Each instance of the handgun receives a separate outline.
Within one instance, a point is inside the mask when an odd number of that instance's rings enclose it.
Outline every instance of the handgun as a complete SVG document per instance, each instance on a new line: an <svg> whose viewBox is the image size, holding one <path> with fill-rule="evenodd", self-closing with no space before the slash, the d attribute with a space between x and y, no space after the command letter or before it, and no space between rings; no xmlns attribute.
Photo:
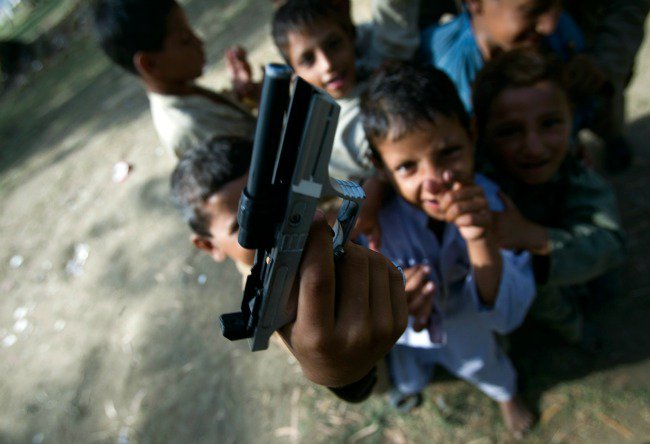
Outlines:
<svg viewBox="0 0 650 444"><path fill-rule="evenodd" d="M279 328L295 320L296 306L290 302L290 296L314 214L322 198L336 196L343 200L333 227L333 246L335 259L341 256L356 221L361 202L366 197L363 188L354 182L329 178L328 168L339 112L339 105L326 93L293 74L287 65L271 64L266 66L248 180L240 200L238 215L239 230L238 241L245 248L256 250L254 264L246 281L240 311L220 316L222 334L229 340L249 339L251 351L266 350L271 335Z"/></svg>

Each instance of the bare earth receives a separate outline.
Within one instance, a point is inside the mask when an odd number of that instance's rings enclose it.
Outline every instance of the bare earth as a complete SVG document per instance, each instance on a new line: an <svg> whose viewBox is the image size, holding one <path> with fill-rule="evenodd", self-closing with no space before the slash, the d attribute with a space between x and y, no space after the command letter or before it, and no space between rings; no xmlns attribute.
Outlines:
<svg viewBox="0 0 650 444"><path fill-rule="evenodd" d="M252 355L244 342L232 344L221 337L217 323L218 314L238 308L240 278L232 264L217 264L193 250L188 240L189 232L168 199L170 173L175 159L160 148L150 119L146 98L137 81L108 64L89 40L76 41L26 84L0 96L0 443L7 442L396 442L499 442L509 440L495 406L476 390L450 378L429 387L423 407L406 417L391 411L381 394L360 406L347 405L305 381L294 361L279 346ZM642 442L650 440L650 260L650 208L647 173L650 162L650 42L639 53L637 72L628 91L628 135L638 153L632 169L611 179L617 188L629 238L629 260L624 269L624 290L618 299L607 303L592 316L604 338L604 351L592 358L550 340L537 338L515 356L524 381L523 394L541 416L528 442ZM271 8L267 1L187 0L185 4L192 22L203 34L211 61L203 83L212 88L226 85L221 55L227 45L238 42L250 49L255 65L279 60L268 37ZM134 167L124 183L112 181L113 164L124 159ZM358 18L368 18L370 0L354 1Z"/></svg>

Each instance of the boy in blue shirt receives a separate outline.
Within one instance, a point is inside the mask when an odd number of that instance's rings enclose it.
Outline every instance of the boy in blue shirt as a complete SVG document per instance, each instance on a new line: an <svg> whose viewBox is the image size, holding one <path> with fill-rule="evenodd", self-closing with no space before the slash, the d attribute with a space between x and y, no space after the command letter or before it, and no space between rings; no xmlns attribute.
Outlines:
<svg viewBox="0 0 650 444"><path fill-rule="evenodd" d="M477 74L485 63L500 52L507 51L520 47L537 47L544 46L568 59L574 53L583 49L584 43L581 32L570 17L562 12L561 1L557 0L466 0L466 9L453 20L442 25L435 25L422 32L420 56L424 62L432 64L447 73L455 84L466 109L471 112L471 88Z"/></svg>
<svg viewBox="0 0 650 444"><path fill-rule="evenodd" d="M382 253L405 268L407 298L410 313L409 326L389 355L392 378L399 395L394 398L397 404L407 403L424 389L436 364L444 365L449 371L475 385L499 404L507 427L516 434L522 433L531 425L532 415L516 395L516 371L493 337L495 332L508 333L521 323L534 297L534 282L528 253L517 254L499 248L492 225L492 212L503 208L498 196L498 187L483 176L474 174L474 139L468 116L449 78L437 68L402 64L386 66L372 79L361 106L364 127L372 148L374 161L393 185L396 195L385 203L379 214L382 231Z"/></svg>

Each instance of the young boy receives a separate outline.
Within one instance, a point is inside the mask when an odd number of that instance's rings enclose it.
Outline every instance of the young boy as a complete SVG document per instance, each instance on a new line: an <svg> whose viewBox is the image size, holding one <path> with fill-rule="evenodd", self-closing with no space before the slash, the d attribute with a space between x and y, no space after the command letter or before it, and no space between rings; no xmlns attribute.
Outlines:
<svg viewBox="0 0 650 444"><path fill-rule="evenodd" d="M545 46L567 59L576 52L582 50L584 45L582 34L570 17L562 12L560 0L465 0L466 10L451 21L442 25L435 25L422 32L420 56L424 62L429 63L445 71L455 84L466 109L471 112L471 88L477 74L485 63L500 52L507 51L520 47L536 47Z"/></svg>
<svg viewBox="0 0 650 444"><path fill-rule="evenodd" d="M362 86L361 82L362 78L356 69L355 30L345 5L315 0L288 0L274 14L272 28L274 42L285 60L294 70L296 74L311 84L324 90L334 98L341 107L336 135L330 163L330 174L337 178L359 180L374 176L374 170L368 155L368 148L358 116L358 101Z"/></svg>
<svg viewBox="0 0 650 444"><path fill-rule="evenodd" d="M336 273L332 251L332 231L323 219L317 217L308 238L297 279L297 316L294 322L280 329L279 333L299 362L307 378L314 382L331 388L339 397L352 402L360 401L369 395L376 380L373 367L388 351L405 328L407 313L401 273L383 256L352 244L346 245L346 252L336 265ZM171 178L173 198L194 233L192 239L194 245L210 254L217 262L229 258L242 266L251 266L254 252L243 248L237 243L238 227L236 218L239 198L246 182L250 162L251 146L250 141L234 138L217 138L190 150L180 160Z"/></svg>
<svg viewBox="0 0 650 444"><path fill-rule="evenodd" d="M402 397L394 397L396 404L410 402L409 397L418 396L428 383L435 364L440 364L456 375L470 382L499 403L506 424L511 431L519 435L531 425L532 415L516 396L516 371L493 337L493 332L507 333L521 323L534 297L534 285L529 255L499 249L492 225L492 210L499 210L498 188L484 177L474 174L474 140L468 116L449 78L437 68L402 64L387 66L372 80L361 106L364 128L370 141L376 163L393 185L397 195L383 206L379 216L382 229L382 253L405 267L407 296L410 316L409 326L389 355L392 378Z"/></svg>
<svg viewBox="0 0 650 444"><path fill-rule="evenodd" d="M477 151L486 158L486 169L513 201L506 199L506 210L497 215L495 228L500 244L504 248L529 250L532 254L538 295L530 315L547 324L572 343L593 349L593 336L585 331L581 315L574 306L576 296L585 292L587 283L609 271L623 260L624 238L614 192L594 171L584 166L570 153L570 137L572 109L564 85L565 78L560 62L532 51L520 50L499 56L487 64L476 80L474 102L479 141ZM607 282L600 281L599 292Z"/></svg>
<svg viewBox="0 0 650 444"><path fill-rule="evenodd" d="M175 0L97 0L94 5L95 24L100 44L107 56L117 64L140 78L148 94L154 124L163 145L179 157L191 147L216 136L234 136L252 140L255 128L255 119L247 110L226 95L207 90L195 84L195 80L201 76L205 62L203 43L196 35L188 23L185 13Z"/></svg>
<svg viewBox="0 0 650 444"><path fill-rule="evenodd" d="M349 180L363 181L367 197L357 222L357 231L368 235L371 248L378 249L379 226L376 222L376 215L382 198L384 185L375 177L375 171L371 161L369 147L359 118L359 98L366 86L367 70L380 61L387 59L409 59L417 47L408 39L412 33L407 25L400 41L405 42L402 46L381 38L387 26L395 36L395 17L412 16L417 8L393 5L392 1L383 1L377 12L394 14L391 20L375 17L372 32L366 32L366 44L361 48L355 46L357 33L351 19L348 1L326 2L315 0L287 0L274 14L272 26L273 39L286 62L293 68L296 74L315 86L324 90L334 98L341 107L329 168L331 177Z"/></svg>

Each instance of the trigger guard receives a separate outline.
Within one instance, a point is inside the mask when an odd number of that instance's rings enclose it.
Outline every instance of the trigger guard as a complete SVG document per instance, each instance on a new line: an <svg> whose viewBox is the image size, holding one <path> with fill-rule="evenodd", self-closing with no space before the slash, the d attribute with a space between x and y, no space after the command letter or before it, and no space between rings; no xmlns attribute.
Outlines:
<svg viewBox="0 0 650 444"><path fill-rule="evenodd" d="M333 245L334 255L337 259L344 254L344 245L348 240L356 222L360 207L359 203L348 200L344 200L342 205L339 210L336 221L333 228L334 232Z"/></svg>

